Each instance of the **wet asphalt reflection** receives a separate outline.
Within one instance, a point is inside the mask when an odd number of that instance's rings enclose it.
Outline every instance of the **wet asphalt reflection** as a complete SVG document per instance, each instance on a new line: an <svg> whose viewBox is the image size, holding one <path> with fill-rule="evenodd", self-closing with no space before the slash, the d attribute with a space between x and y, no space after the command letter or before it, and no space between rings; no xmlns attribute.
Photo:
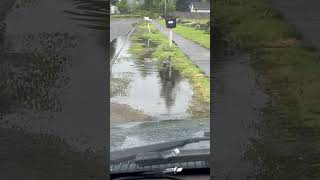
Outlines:
<svg viewBox="0 0 320 180"><path fill-rule="evenodd" d="M111 83L111 102L113 103L111 107L111 123L124 122L129 122L133 121L137 122L144 121L151 121L173 119L183 119L192 118L196 119L197 117L193 116L190 109L193 101L195 102L194 93L190 84L177 70L164 67L161 61L151 58L151 54L156 44L147 40L143 43L147 52L143 57L137 57L130 53L129 48L132 43L130 37L125 43L125 37L120 37L112 45L115 52L124 44L125 45L118 58L112 66ZM117 107L124 105L131 107L129 108L125 108L119 116L117 109ZM137 114L136 118L133 116L126 116L126 114L132 114L133 110Z"/></svg>

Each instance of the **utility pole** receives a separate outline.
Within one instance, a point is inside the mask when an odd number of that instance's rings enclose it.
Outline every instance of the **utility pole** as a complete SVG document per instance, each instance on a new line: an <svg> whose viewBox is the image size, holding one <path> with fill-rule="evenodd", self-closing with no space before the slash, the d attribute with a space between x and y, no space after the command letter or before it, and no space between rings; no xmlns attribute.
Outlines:
<svg viewBox="0 0 320 180"><path fill-rule="evenodd" d="M169 32L169 47L172 47L172 40L173 36L172 29L170 29Z"/></svg>
<svg viewBox="0 0 320 180"><path fill-rule="evenodd" d="M169 38L169 46L172 47L172 29L170 29L169 32L170 33ZM165 20L167 17L167 0L163 0L165 1Z"/></svg>
<svg viewBox="0 0 320 180"><path fill-rule="evenodd" d="M167 0L163 0L165 1L165 17L166 19L167 11Z"/></svg>

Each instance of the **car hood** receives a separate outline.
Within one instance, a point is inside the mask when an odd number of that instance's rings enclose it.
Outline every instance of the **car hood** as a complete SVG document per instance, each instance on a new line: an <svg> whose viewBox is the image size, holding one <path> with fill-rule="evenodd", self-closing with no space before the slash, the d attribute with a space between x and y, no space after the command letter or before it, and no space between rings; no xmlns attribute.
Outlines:
<svg viewBox="0 0 320 180"><path fill-rule="evenodd" d="M128 123L119 125L115 125L111 127L110 138L110 152L117 151L149 145L180 140L199 137L203 137L205 132L210 132L210 119L195 119L197 120L188 119L186 120L168 120L147 122L137 123Z"/></svg>

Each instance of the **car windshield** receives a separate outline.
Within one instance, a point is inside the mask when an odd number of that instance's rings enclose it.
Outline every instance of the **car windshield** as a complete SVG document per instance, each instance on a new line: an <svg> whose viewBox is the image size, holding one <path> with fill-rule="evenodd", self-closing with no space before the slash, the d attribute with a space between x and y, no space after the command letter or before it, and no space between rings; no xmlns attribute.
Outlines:
<svg viewBox="0 0 320 180"><path fill-rule="evenodd" d="M210 74L209 49L203 44L193 43L199 39L190 39L189 35L193 33L203 33L204 38L211 33L207 25L209 21L209 13L200 21L204 26L200 28L190 27L184 24L193 20L174 17L169 12L173 11L168 9L168 18L170 14L170 27L166 28L166 18L159 9L163 5L138 3L134 5L157 10L153 13L139 14L138 10L122 8L123 4L118 2L111 4L110 40L111 44L110 50L111 56L110 62L111 74L111 102L110 106L111 120L110 146L111 158L128 157L121 162L117 161L111 164L111 170L119 172L118 163L135 164L143 167L148 164L137 163L139 157L145 157L150 153L161 152L168 142L181 142L190 139L203 137L206 132L210 132L210 93ZM199 152L207 150L205 154L209 154L210 142L207 138L207 141L195 142L187 145L183 143L165 150L171 151L177 148L183 157L188 153L180 150L185 148ZM167 163L160 154L158 159L149 160L150 165L155 165L160 162ZM202 161L200 153L191 162ZM185 29L188 33L178 33L178 28ZM181 162L181 159L170 159L174 162ZM202 60L200 64L196 61ZM193 49L192 53L188 48ZM138 147L138 151L133 150ZM186 163L190 160L185 159Z"/></svg>
<svg viewBox="0 0 320 180"><path fill-rule="evenodd" d="M110 148L111 152L134 148L144 146L155 144L182 140L200 137L203 137L206 133L210 132L210 128L209 119L187 119L185 120L164 120L157 122L148 122L126 123L112 126L110 134Z"/></svg>

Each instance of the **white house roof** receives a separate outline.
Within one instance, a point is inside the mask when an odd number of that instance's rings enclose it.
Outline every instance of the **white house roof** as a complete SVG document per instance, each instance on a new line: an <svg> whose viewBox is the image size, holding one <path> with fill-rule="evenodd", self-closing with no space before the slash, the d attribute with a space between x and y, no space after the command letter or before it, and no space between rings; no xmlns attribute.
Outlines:
<svg viewBox="0 0 320 180"><path fill-rule="evenodd" d="M193 2L190 4L192 4L194 9L201 10L210 10L210 3L208 2Z"/></svg>

